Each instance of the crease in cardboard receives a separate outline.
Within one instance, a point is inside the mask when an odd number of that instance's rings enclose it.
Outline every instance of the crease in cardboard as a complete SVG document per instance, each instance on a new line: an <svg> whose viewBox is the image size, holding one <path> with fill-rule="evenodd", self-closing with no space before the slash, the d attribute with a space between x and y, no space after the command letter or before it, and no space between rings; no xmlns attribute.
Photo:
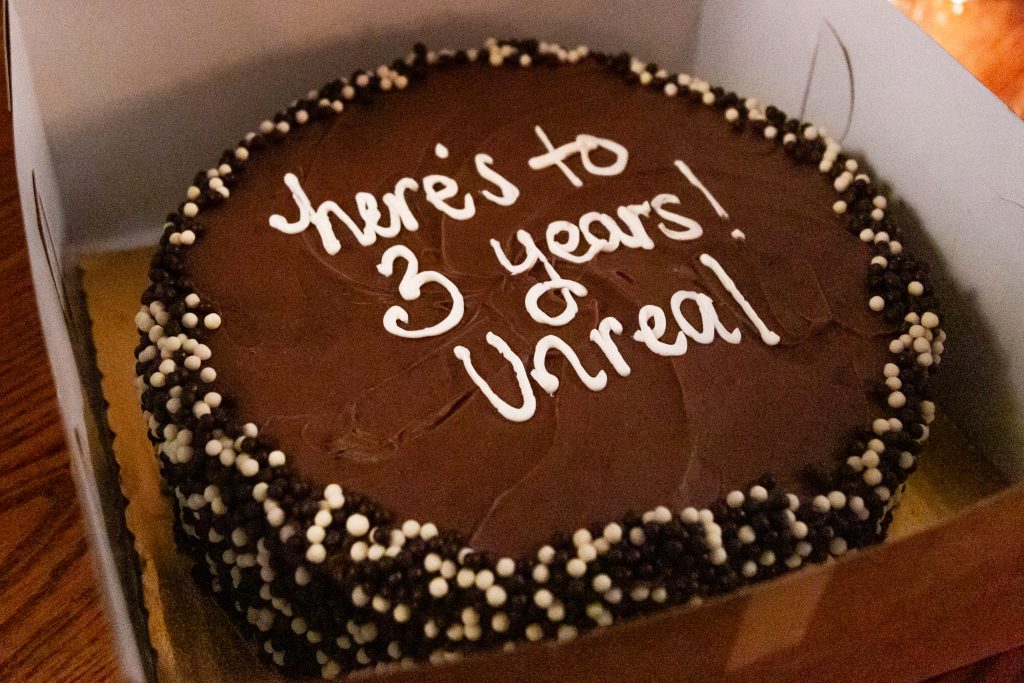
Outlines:
<svg viewBox="0 0 1024 683"><path fill-rule="evenodd" d="M69 298L64 278L58 265L60 259L46 215L45 206L39 192L36 174L34 168L31 172L31 180L36 228L44 255L49 276L68 331L72 335L74 328L73 319L68 302Z"/></svg>
<svg viewBox="0 0 1024 683"><path fill-rule="evenodd" d="M729 672L739 672L760 660L782 651L795 648L803 641L831 580L832 572L816 567L805 571L801 581L786 580L778 582L773 591L755 591L751 593L741 617L725 668Z"/></svg>

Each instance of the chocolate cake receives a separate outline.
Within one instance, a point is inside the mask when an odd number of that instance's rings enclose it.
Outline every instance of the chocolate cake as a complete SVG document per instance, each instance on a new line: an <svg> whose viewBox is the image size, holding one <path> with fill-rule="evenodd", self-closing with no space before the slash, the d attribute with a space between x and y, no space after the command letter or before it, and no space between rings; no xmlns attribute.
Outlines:
<svg viewBox="0 0 1024 683"><path fill-rule="evenodd" d="M543 639L565 639L648 612L701 599L881 540L934 417L930 380L944 345L927 266L905 253L879 187L825 130L697 79L631 58L531 41L489 41L481 50L435 51L419 46L402 60L326 84L264 122L194 180L185 200L167 219L138 316L137 371L151 434L174 505L178 544L195 562L195 573L272 662L292 672L332 677L353 669L456 658L472 651Z"/></svg>

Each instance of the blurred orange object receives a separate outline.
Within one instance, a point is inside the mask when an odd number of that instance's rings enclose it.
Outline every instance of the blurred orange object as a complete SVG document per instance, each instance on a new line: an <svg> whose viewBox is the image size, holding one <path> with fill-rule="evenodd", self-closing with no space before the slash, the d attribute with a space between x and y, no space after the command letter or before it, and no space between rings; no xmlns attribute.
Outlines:
<svg viewBox="0 0 1024 683"><path fill-rule="evenodd" d="M916 23L1016 113L1024 118L1024 15L1024 0L889 0Z"/></svg>

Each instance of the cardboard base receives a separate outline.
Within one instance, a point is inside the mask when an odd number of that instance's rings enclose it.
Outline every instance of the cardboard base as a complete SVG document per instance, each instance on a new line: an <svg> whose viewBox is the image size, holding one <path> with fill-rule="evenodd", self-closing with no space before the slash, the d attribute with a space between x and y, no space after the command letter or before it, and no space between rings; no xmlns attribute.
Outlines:
<svg viewBox="0 0 1024 683"><path fill-rule="evenodd" d="M161 681L282 679L256 658L254 646L243 639L214 601L200 593L190 576L188 564L175 552L169 499L162 488L157 465L135 391L133 350L138 338L132 319L138 307L138 298L145 285L151 249L108 253L84 257L80 266L104 396L109 404L107 418L115 437L114 452L121 469L121 486L128 503L125 513L129 529L134 533L149 621L149 635L156 657L156 670ZM978 456L950 422L939 416L917 473L911 479L890 533L890 539L904 538L930 526L1006 486L1005 480L982 458ZM752 619L749 609L733 636L744 645L734 649L729 667L734 673L777 649L775 642L759 642L759 636L774 623L785 623L793 617L792 596L770 587L758 596L756 624L746 623ZM820 595L811 600L802 600L809 619Z"/></svg>
<svg viewBox="0 0 1024 683"><path fill-rule="evenodd" d="M141 573L150 640L155 654L158 679L163 682L185 681L274 680L275 671L258 661L252 645L243 639L217 604L199 591L190 574L189 564L176 550L173 538L170 500L159 476L158 463L146 434L147 430L135 389L133 351L138 339L133 319L140 295L147 283L148 264L153 249L108 253L84 258L80 265L103 394L108 403L107 421L114 434L114 454L119 464L122 491L128 502L125 512L128 527L134 535Z"/></svg>

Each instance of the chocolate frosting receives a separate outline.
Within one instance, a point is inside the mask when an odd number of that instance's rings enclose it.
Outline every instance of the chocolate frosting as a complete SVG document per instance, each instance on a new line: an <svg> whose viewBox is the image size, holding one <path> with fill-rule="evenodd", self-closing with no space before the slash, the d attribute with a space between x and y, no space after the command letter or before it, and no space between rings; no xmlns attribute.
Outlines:
<svg viewBox="0 0 1024 683"><path fill-rule="evenodd" d="M837 463L853 432L879 411L870 389L885 361L884 324L866 306L865 274L872 252L843 226L830 207L836 196L829 179L775 152L775 144L736 135L713 109L631 87L590 61L554 69L500 69L472 64L441 70L399 97L378 99L343 116L309 123L253 160L229 201L202 214L208 230L187 261L196 292L216 307L224 324L209 340L223 393L234 400L239 417L257 423L309 481L367 493L397 515L457 530L471 546L508 556L531 551L556 534L658 505L704 505L770 471L793 492L817 492L820 482L807 474ZM498 263L488 240L497 239L515 263L523 256L514 232L526 229L543 246L547 224L650 200L663 192L680 197L672 209L701 223L704 236L689 242L670 241L657 227L657 216L643 219L656 248L602 253L582 266L552 259L559 273L588 287L575 320L560 329L538 325L523 308L523 297L542 271L511 277ZM440 173L454 178L476 203L476 216L464 222L447 218L419 192L406 194L420 228L363 248L340 222L334 224L343 249L329 256L313 227L298 235L284 235L267 224L274 213L296 220L296 207L282 177L296 173L314 206L332 199L358 221L353 196L362 190L381 198L401 178ZM510 367L484 340L488 330L502 336L530 368L536 340L554 333L575 349L587 371L607 370L609 383L603 391L589 391L560 354L551 354L546 365L561 381L553 397L534 386L539 407L532 419L517 424L502 417L475 386L452 350L458 343L470 349L475 367L499 395L515 405L520 394ZM709 294L725 327L741 329L741 343L691 344L683 357L663 358L632 339L641 305L655 304L668 311L671 294L683 289ZM456 329L436 337L409 340L392 335L381 324L386 309L401 302L413 327L432 325L445 317L450 300L440 287L427 284L418 300L404 303L397 292L400 272L387 279L375 269L385 249L400 242L412 249L421 265L450 277L465 297L467 311ZM531 171L527 160L545 151L533 128L540 125L557 147L583 132L614 140L630 151L624 173L604 178L586 173L576 156L566 162L584 182L578 189L556 167ZM781 343L768 347L731 296L698 258L704 252L717 259ZM588 334L606 316L615 316L625 328L616 341L632 373L621 378ZM481 194L499 191L474 170L473 155L483 152L522 193L512 207L496 206ZM731 215L724 221L673 164L683 159ZM446 160L434 155L437 142L451 150ZM541 306L555 312L561 304L553 297ZM669 314L668 342L678 332ZM683 310L698 321L696 306Z"/></svg>

